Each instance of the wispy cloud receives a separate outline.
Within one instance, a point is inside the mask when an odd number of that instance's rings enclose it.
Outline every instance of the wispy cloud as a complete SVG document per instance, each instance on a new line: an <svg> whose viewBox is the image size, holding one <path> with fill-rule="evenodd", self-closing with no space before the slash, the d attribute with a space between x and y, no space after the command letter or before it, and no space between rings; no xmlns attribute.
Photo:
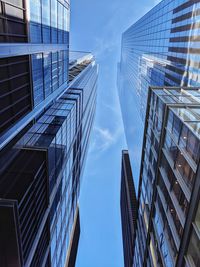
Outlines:
<svg viewBox="0 0 200 267"><path fill-rule="evenodd" d="M93 137L93 141L91 145L91 153L96 153L98 154L106 151L113 145L117 142L123 132L122 128L120 127L115 128L114 131L111 131L111 129L98 127L97 126L94 128Z"/></svg>

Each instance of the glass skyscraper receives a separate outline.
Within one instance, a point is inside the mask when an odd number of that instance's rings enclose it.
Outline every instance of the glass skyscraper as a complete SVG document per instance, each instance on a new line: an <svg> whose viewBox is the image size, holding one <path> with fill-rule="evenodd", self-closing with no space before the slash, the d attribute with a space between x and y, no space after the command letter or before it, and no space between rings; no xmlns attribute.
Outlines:
<svg viewBox="0 0 200 267"><path fill-rule="evenodd" d="M0 267L17 267L64 266L68 259L70 265L75 259L75 253L70 258L69 251L70 244L76 242L74 247L77 251L77 242L80 234L79 215L77 215L77 203L80 190L80 184L95 112L98 67L93 56L89 53L69 52L69 2L64 0L8 0L0 2L0 158Z"/></svg>
<svg viewBox="0 0 200 267"><path fill-rule="evenodd" d="M134 165L134 156L133 149L138 149L134 147L133 131L137 135L142 136L143 129L135 129L133 118L137 117L136 113L142 118L143 122L139 121L138 123L141 128L143 128L146 111L146 105L148 90L148 86L200 86L200 74L199 70L200 54L200 29L199 25L200 21L200 1L176 0L163 0L122 34L122 39L121 60L118 66L118 85L124 123L126 131L126 136L132 165ZM142 142L140 137L140 144Z"/></svg>
<svg viewBox="0 0 200 267"><path fill-rule="evenodd" d="M133 175L138 201L138 207L137 230L135 242L133 266L179 266L199 266L199 252L200 245L199 238L200 234L198 221L199 215L199 152L199 89L191 89L192 86L198 88L200 84L199 66L200 62L200 1L176 0L163 0L122 34L122 41L121 60L118 66L118 87L125 131L131 160L132 172L140 171L138 176ZM142 159L140 166L135 157L142 154ZM144 135L143 146L142 141L143 131ZM153 89L148 88L153 85Z"/></svg>
<svg viewBox="0 0 200 267"><path fill-rule="evenodd" d="M137 202L135 190L130 162L129 155L127 150L123 150L122 153L121 179L120 201L121 213L122 232L123 240L124 264L124 267L132 267L133 261L134 250L134 246L136 231L137 209Z"/></svg>
<svg viewBox="0 0 200 267"><path fill-rule="evenodd" d="M198 267L200 263L200 257L199 253L200 243L200 229L199 224L200 204L200 171L199 173L200 162L200 90L191 88L164 87L162 88L157 87L149 89L142 154L138 200L139 204L135 245L133 266L165 266L170 267L177 266Z"/></svg>

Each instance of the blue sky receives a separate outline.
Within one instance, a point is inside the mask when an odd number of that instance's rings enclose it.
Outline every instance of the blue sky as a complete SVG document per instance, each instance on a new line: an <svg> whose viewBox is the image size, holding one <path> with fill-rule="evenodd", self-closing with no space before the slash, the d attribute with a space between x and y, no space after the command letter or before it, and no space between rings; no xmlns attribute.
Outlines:
<svg viewBox="0 0 200 267"><path fill-rule="evenodd" d="M95 56L100 66L99 71L98 92L97 111L91 139L89 152L82 182L80 201L81 229L81 234L76 267L123 267L123 254L121 232L120 203L120 184L121 162L121 150L126 147L120 109L118 100L116 84L117 78L117 63L120 59L121 39L121 34L140 17L160 1L149 0L71 0L71 20L70 39L73 50L91 51Z"/></svg>

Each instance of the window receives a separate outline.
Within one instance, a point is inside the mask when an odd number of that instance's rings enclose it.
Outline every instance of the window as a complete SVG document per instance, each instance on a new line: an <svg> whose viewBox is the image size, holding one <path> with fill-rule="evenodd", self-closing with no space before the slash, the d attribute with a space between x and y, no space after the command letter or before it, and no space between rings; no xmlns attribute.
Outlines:
<svg viewBox="0 0 200 267"><path fill-rule="evenodd" d="M173 122L173 126L172 130L173 136L176 142L178 142L179 137L181 130L182 123L181 122L179 118L174 115L173 118L174 116Z"/></svg>
<svg viewBox="0 0 200 267"><path fill-rule="evenodd" d="M58 54L57 52L53 52L52 55L52 86L54 92L58 87Z"/></svg>
<svg viewBox="0 0 200 267"><path fill-rule="evenodd" d="M41 43L42 40L41 35L41 4L40 0L30 0L30 32L31 42L36 43Z"/></svg>
<svg viewBox="0 0 200 267"><path fill-rule="evenodd" d="M42 29L43 43L50 43L50 0L42 0Z"/></svg>
<svg viewBox="0 0 200 267"><path fill-rule="evenodd" d="M167 152L170 156L173 162L175 162L176 157L177 155L178 149L174 142L172 140L169 134L168 133L167 131L166 133L164 146Z"/></svg>
<svg viewBox="0 0 200 267"><path fill-rule="evenodd" d="M44 84L45 94L45 98L49 95L51 94L51 53L45 53L43 56L44 72Z"/></svg>
<svg viewBox="0 0 200 267"><path fill-rule="evenodd" d="M42 102L43 99L44 101L44 96L43 79L43 61L42 54L36 54L32 55L32 70L33 82L33 86L34 104L35 106Z"/></svg>
<svg viewBox="0 0 200 267"><path fill-rule="evenodd" d="M9 1L3 2L0 0L0 12L1 16L0 21L0 42L27 42L27 36L25 18L25 11L23 10L24 4L23 0Z"/></svg>
<svg viewBox="0 0 200 267"><path fill-rule="evenodd" d="M51 0L51 39L52 43L57 43L57 0Z"/></svg>
<svg viewBox="0 0 200 267"><path fill-rule="evenodd" d="M194 180L194 173L189 165L185 159L182 153L179 150L176 162L175 167L180 174L183 178L186 183L191 190Z"/></svg>
<svg viewBox="0 0 200 267"><path fill-rule="evenodd" d="M31 92L29 76L29 60L28 56L18 56L20 57L15 57L0 59L0 89L1 87L0 94L0 133L2 132L12 125L32 109L31 100Z"/></svg>
<svg viewBox="0 0 200 267"><path fill-rule="evenodd" d="M64 9L63 5L58 2L58 15L59 13L58 20L58 43L63 43L63 13Z"/></svg>
<svg viewBox="0 0 200 267"><path fill-rule="evenodd" d="M187 149L187 150L189 154L193 159L196 162L198 162L199 156L199 142L197 138L195 136L191 131L188 131Z"/></svg>

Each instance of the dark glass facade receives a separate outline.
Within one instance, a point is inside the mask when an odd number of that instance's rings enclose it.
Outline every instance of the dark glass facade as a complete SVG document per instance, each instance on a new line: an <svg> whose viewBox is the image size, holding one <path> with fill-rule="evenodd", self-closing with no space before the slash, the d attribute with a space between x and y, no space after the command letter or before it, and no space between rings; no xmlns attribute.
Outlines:
<svg viewBox="0 0 200 267"><path fill-rule="evenodd" d="M16 262L14 266L64 266L68 249L71 242L72 234L71 235L80 189L81 176L87 151L90 133L94 117L96 103L97 69L94 58L90 55L84 57L82 62L80 58L78 66L79 71L71 82L69 87L65 89L59 98L58 98L41 113L0 152L0 160L1 164L0 173L0 203L1 215L0 230L1 234L0 243L3 248L0 253L0 258L1 266L6 267L11 266L12 262ZM69 69L69 73L74 73L73 67ZM10 240L5 238L10 235ZM10 248L12 242L12 251ZM7 221L8 225L4 222Z"/></svg>
<svg viewBox="0 0 200 267"><path fill-rule="evenodd" d="M147 106L141 164L138 202L139 202L136 238L135 242L134 261L133 266L185 266L199 266L199 256L197 252L200 244L198 221L199 208L200 184L199 178L200 142L199 130L200 114L199 104L200 98L200 92L198 89L169 87L160 88L156 87L149 90Z"/></svg>
<svg viewBox="0 0 200 267"><path fill-rule="evenodd" d="M127 150L123 150L122 152L122 156L121 179L121 185L120 200L121 212L122 234L123 243L124 259L124 266L127 267L132 267L133 262L134 248L135 237L136 231L137 209L137 201L136 196L133 179L130 162L129 155Z"/></svg>
<svg viewBox="0 0 200 267"><path fill-rule="evenodd" d="M199 15L200 9L200 1L176 0L163 0L122 34L122 47L121 60L118 69L118 85L120 93L120 100L122 108L123 118L126 131L126 136L133 168L139 169L139 165L134 162L134 151L141 151L142 138L137 140L138 146L134 144L135 136L142 136L143 128L146 111L146 105L148 90L148 86L200 86L199 66L200 58L200 47L199 42L200 38L199 25L200 19ZM137 122L138 126L134 127L135 117L142 117L143 122ZM136 189L138 184L136 180Z"/></svg>
<svg viewBox="0 0 200 267"><path fill-rule="evenodd" d="M92 55L88 53L81 53L69 52L69 1L63 0L8 0L0 2L0 125L0 267L16 267L65 266L69 248L73 238L73 225L77 218L76 212L82 174L95 112L98 68ZM72 255L77 248L71 250Z"/></svg>
<svg viewBox="0 0 200 267"><path fill-rule="evenodd" d="M199 39L200 19L200 1L177 0L163 0L122 34L121 60L118 66L118 87L126 137L131 160L132 172L140 171L139 175L133 175L138 199L138 214L133 266L199 266L199 229L198 225L199 203L199 113L199 89L192 89L190 87L198 88L200 80L199 72L200 52ZM142 154L141 164L135 160L135 155ZM143 146L142 139L144 130ZM150 86L154 87L151 91Z"/></svg>

